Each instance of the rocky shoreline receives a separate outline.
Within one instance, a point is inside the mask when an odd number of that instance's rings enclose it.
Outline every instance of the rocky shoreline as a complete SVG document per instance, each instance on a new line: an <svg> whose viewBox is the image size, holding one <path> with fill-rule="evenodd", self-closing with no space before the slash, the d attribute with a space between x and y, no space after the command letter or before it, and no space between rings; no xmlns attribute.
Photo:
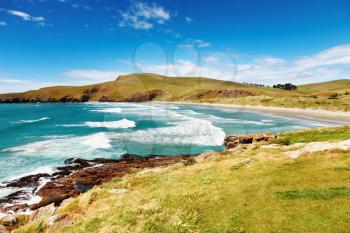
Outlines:
<svg viewBox="0 0 350 233"><path fill-rule="evenodd" d="M50 216L57 217L54 214L58 208L64 206L66 202L98 185L109 181L115 178L120 178L126 175L140 171L144 169L149 169L159 167L164 167L181 162L186 166L197 162L194 158L197 154L192 154L173 156L166 156L155 155L143 156L132 154L125 154L119 160L101 159L88 160L77 158L71 158L64 161L64 166L57 167L57 172L50 174L44 173L27 176L1 184L0 188L14 188L19 190L5 197L0 198L0 233L2 229L8 232L22 225L19 220L25 212L25 222L36 220L44 216ZM240 145L251 144L262 142L270 142L276 139L275 135L268 133L266 134L258 134L229 136L225 138L224 144L226 149L232 149ZM71 220L60 216L59 221L71 222ZM32 203L28 202L29 196L38 198ZM124 190L116 190L121 193Z"/></svg>
<svg viewBox="0 0 350 233"><path fill-rule="evenodd" d="M143 157L138 155L130 154L124 154L120 160L99 159L87 160L76 158L66 159L64 166L58 167L56 172L52 174L44 173L26 176L15 180L4 183L1 188L14 188L19 190L7 196L0 198L0 212L4 213L11 212L25 212L32 211L51 204L58 206L62 201L71 197L75 197L82 193L87 191L95 186L111 180L112 178L121 177L143 169L168 166L182 161L186 161L196 155L162 156L152 155ZM38 203L27 204L29 196L34 196L38 197Z"/></svg>

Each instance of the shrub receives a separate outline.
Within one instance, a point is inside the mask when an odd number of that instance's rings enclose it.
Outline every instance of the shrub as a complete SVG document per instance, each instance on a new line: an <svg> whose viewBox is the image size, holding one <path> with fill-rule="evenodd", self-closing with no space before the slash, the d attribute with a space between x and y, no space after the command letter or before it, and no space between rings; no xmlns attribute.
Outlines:
<svg viewBox="0 0 350 233"><path fill-rule="evenodd" d="M276 142L277 144L286 145L287 146L291 144L291 142L289 138L285 137L283 138L279 138Z"/></svg>
<svg viewBox="0 0 350 233"><path fill-rule="evenodd" d="M195 159L193 158L189 158L185 160L184 159L183 164L186 166L191 166L197 163Z"/></svg>
<svg viewBox="0 0 350 233"><path fill-rule="evenodd" d="M338 93L334 93L330 95L329 98L330 99L338 99L336 98L340 95Z"/></svg>

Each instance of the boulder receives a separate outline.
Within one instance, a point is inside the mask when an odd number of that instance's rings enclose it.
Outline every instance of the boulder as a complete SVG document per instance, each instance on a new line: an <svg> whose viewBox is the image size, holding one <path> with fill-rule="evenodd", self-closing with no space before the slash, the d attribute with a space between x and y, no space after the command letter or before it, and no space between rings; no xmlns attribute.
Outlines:
<svg viewBox="0 0 350 233"><path fill-rule="evenodd" d="M276 136L270 133L265 133L263 134L250 134L244 135L230 136L226 137L224 141L224 145L226 149L231 149L236 147L241 144L252 144L258 142L270 142L276 139Z"/></svg>
<svg viewBox="0 0 350 233"><path fill-rule="evenodd" d="M166 95L167 93L161 90L149 90L151 91L141 92L137 92L129 96L125 99L123 100L126 102L144 102L151 101L157 98L158 97Z"/></svg>
<svg viewBox="0 0 350 233"><path fill-rule="evenodd" d="M42 207L36 210L30 215L29 220L30 221L34 221L40 219L44 217L48 217L54 215L56 211L57 207L55 207L54 203L51 204L47 206L43 207Z"/></svg>
<svg viewBox="0 0 350 233"><path fill-rule="evenodd" d="M11 214L7 214L9 215L4 215L6 216L2 217L0 221L2 225L7 226L15 226L18 222L18 220L15 215Z"/></svg>
<svg viewBox="0 0 350 233"><path fill-rule="evenodd" d="M52 226L58 224L59 224L60 227L64 227L70 225L72 225L74 222L71 217L66 214L58 214L60 215L55 215L48 218L47 223L48 226Z"/></svg>
<svg viewBox="0 0 350 233"><path fill-rule="evenodd" d="M8 233L11 231L8 231L6 227L4 225L0 225L0 233Z"/></svg>

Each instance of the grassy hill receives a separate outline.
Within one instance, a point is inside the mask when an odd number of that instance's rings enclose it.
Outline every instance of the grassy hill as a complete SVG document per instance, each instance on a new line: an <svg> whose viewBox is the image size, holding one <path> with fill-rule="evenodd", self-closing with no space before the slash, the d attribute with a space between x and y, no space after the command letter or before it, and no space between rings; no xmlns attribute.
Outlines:
<svg viewBox="0 0 350 233"><path fill-rule="evenodd" d="M350 92L350 80L344 80L346 79L342 80L338 80L326 82L319 83L315 83L303 85L298 86L298 88L297 92L304 94L312 94L319 95L325 92L338 92L342 93L348 91Z"/></svg>
<svg viewBox="0 0 350 233"><path fill-rule="evenodd" d="M97 101L125 101L138 102L155 100L160 101L175 101L198 102L220 103L246 105L255 105L304 108L320 108L330 110L350 111L350 80L338 80L329 82L301 85L294 91L290 91L268 87L263 87L233 82L197 77L170 77L154 74L131 74L118 77L115 81L106 82L92 85L82 86L63 86L49 87L22 93L0 94L0 102L74 102Z"/></svg>
<svg viewBox="0 0 350 233"><path fill-rule="evenodd" d="M0 95L0 99L13 98L28 98L32 99L39 98L42 100L46 100L50 97L58 100L66 96L69 96L78 99L84 95L89 95L91 100L97 101L103 96L108 97L113 100L120 101L128 97L137 92L142 93L153 90L162 90L167 94L161 99L172 100L176 100L183 99L196 93L209 90L221 90L225 89L232 90L245 90L250 92L255 95L259 95L263 94L270 95L279 95L288 94L288 92L271 88L256 87L238 83L198 77L169 77L153 74L132 74L130 75L120 76L114 81L92 85L76 87L72 86L60 86L43 88L38 90L30 91L22 93L4 94Z"/></svg>
<svg viewBox="0 0 350 233"><path fill-rule="evenodd" d="M53 226L47 226L45 218L32 223L14 232L17 233L34 233L43 232L52 233L109 232L156 233L160 232L175 233L199 232L214 233L272 232L305 233L319 232L330 233L336 232L343 233L349 232L350 224L350 151L337 149L303 154L293 160L284 154L297 148L283 146L269 148L256 144L222 152L208 152L196 158L197 162L193 166L180 163L168 168L134 174L120 179L115 179L82 195L55 213L75 222L72 226L66 223L64 218ZM290 144L316 142L328 143L340 140L350 139L350 127L315 129L285 133L278 136L283 140L288 139ZM117 194L111 190L126 190L127 192Z"/></svg>

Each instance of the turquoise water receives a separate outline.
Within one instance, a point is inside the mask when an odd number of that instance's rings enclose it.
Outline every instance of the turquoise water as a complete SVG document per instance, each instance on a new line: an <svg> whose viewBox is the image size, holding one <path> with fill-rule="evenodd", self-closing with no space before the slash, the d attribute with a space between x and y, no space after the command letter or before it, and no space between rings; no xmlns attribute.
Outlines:
<svg viewBox="0 0 350 233"><path fill-rule="evenodd" d="M278 132L307 127L323 126L326 124L306 120L282 118L250 112L226 109L217 109L206 107L182 106L163 104L91 103L87 104L24 104L0 105L0 181L6 180L33 173L44 172L53 172L56 167L62 164L65 159L75 157L89 159L98 157L118 159L124 153L173 155L204 152L210 150L221 150L225 135L271 131Z"/></svg>

